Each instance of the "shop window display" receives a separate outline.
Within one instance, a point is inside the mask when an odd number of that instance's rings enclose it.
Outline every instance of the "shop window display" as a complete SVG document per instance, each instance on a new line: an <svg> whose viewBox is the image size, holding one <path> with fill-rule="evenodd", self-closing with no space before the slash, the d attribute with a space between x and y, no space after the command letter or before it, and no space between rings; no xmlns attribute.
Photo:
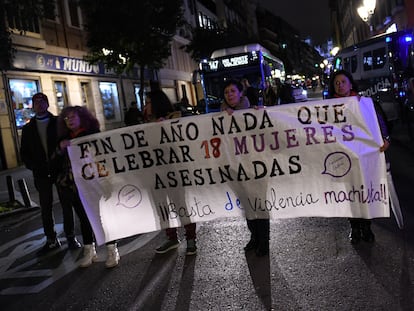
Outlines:
<svg viewBox="0 0 414 311"><path fill-rule="evenodd" d="M99 85L104 115L106 120L115 120L116 118L116 110L118 106L119 101L118 99L118 95L116 83L106 82L100 82Z"/></svg>
<svg viewBox="0 0 414 311"><path fill-rule="evenodd" d="M60 112L66 105L67 107L67 100L66 83L63 81L56 81L54 82L55 88L55 92L57 105Z"/></svg>
<svg viewBox="0 0 414 311"><path fill-rule="evenodd" d="M21 129L26 123L30 121L30 118L34 116L34 113L32 107L32 96L39 91L38 86L38 81L34 80L14 79L10 79L9 82L11 94L12 103L15 116L16 125L17 129Z"/></svg>

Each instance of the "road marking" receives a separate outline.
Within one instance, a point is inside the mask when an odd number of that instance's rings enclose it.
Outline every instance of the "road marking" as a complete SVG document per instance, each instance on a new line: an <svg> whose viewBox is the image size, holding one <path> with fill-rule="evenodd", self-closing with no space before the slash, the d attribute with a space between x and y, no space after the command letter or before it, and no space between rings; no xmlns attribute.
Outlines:
<svg viewBox="0 0 414 311"><path fill-rule="evenodd" d="M69 250L65 247L53 251L42 256L37 257L36 252L41 249L45 241L43 228L40 228L27 234L12 240L0 246L0 253L3 257L0 257L0 280L2 280L2 287L9 282L11 286L0 289L0 295L6 295L29 294L38 293L60 279L78 268L78 263L82 249L76 250ZM121 256L128 254L141 248L159 234L159 232L151 232L145 234L139 235L134 239L118 248ZM39 268L35 268L40 266L44 267L45 261L60 252L66 252L59 265L51 269ZM28 286L13 286L16 280L29 278L32 285ZM58 236L63 235L63 224L56 224L55 228ZM100 256L99 262L105 261L106 256ZM98 248L98 254L103 249Z"/></svg>

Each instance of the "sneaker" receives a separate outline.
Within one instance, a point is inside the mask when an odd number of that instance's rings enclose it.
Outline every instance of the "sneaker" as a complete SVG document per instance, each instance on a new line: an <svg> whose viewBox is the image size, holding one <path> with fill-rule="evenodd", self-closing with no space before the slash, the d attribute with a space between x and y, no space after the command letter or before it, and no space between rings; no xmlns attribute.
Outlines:
<svg viewBox="0 0 414 311"><path fill-rule="evenodd" d="M52 240L47 239L47 240L44 246L42 247L41 252L48 252L56 249L60 247L61 245L60 241L56 238Z"/></svg>
<svg viewBox="0 0 414 311"><path fill-rule="evenodd" d="M94 243L90 244L84 245L83 256L80 261L80 265L79 266L83 268L89 267L92 263L97 261L98 259Z"/></svg>
<svg viewBox="0 0 414 311"><path fill-rule="evenodd" d="M106 261L105 265L107 268L111 268L117 266L119 262L120 258L119 252L116 244L108 244L107 247L108 257Z"/></svg>
<svg viewBox="0 0 414 311"><path fill-rule="evenodd" d="M195 240L193 239L191 239L187 241L187 245L186 254L187 256L194 255L197 253L197 249Z"/></svg>
<svg viewBox="0 0 414 311"><path fill-rule="evenodd" d="M68 237L67 240L68 248L71 249L78 249L82 247L81 243L75 238L77 237Z"/></svg>
<svg viewBox="0 0 414 311"><path fill-rule="evenodd" d="M169 240L167 241L155 250L155 252L159 254L163 254L171 250L175 249L179 247L179 243L181 243L177 240Z"/></svg>

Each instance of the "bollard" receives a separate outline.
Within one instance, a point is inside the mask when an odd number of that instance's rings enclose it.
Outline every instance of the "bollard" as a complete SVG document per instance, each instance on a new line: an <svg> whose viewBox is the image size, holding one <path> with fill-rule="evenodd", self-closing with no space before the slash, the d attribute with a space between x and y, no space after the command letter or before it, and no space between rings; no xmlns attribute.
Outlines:
<svg viewBox="0 0 414 311"><path fill-rule="evenodd" d="M30 194L28 190L27 185L25 181L25 179L20 179L18 180L18 184L23 200L25 208L26 207L31 207L31 201Z"/></svg>
<svg viewBox="0 0 414 311"><path fill-rule="evenodd" d="M15 202L15 191L13 177L9 175L7 176L6 177L7 185L9 198L9 202Z"/></svg>

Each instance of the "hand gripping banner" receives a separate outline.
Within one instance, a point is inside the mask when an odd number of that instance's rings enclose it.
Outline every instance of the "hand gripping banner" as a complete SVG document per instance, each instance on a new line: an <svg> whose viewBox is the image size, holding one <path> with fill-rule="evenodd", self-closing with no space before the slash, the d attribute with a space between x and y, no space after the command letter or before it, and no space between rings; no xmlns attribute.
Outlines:
<svg viewBox="0 0 414 311"><path fill-rule="evenodd" d="M76 184L99 244L121 238L170 227L176 227L192 222L210 221L222 217L270 218L319 217L351 217L366 218L389 217L389 201L385 157L378 149L383 143L372 101L368 98L347 97L343 98L236 111L231 115L224 112L182 118L116 129L72 140L69 152Z"/></svg>

